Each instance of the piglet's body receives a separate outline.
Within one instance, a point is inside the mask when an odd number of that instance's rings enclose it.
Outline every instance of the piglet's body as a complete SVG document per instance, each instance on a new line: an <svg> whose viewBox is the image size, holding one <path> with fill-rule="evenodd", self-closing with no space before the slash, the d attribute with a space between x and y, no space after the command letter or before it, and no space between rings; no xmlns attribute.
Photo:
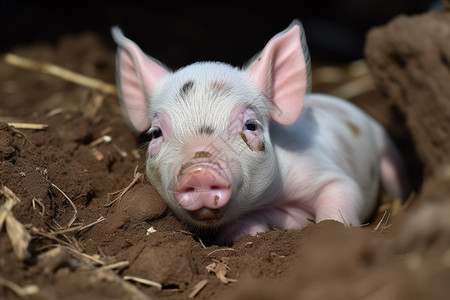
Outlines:
<svg viewBox="0 0 450 300"><path fill-rule="evenodd" d="M118 28L113 28L113 36L118 45L117 76L123 108L132 127L141 132L148 131L152 138L149 144L146 176L181 220L192 227L202 230L218 230L218 241L233 241L243 235L268 231L271 225L287 229L299 229L315 221L333 219L348 225L360 225L374 211L381 177L384 187L395 196L406 197L408 190L402 172L401 160L383 128L364 112L346 101L326 95L307 94L309 86L309 56L300 23L294 21L287 29L271 39L262 52L241 70L223 63L211 62L194 63L173 73L154 59L145 55L133 42L124 37Z"/></svg>

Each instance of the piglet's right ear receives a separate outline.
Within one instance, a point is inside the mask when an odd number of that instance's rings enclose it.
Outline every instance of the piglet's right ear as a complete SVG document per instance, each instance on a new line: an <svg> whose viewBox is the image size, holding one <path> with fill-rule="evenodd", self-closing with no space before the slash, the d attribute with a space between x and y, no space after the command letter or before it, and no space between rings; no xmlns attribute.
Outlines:
<svg viewBox="0 0 450 300"><path fill-rule="evenodd" d="M121 30L117 27L112 27L112 34L114 41L118 44L118 48L116 60L116 78L122 107L132 127L139 132L147 131L151 126L151 119L149 113L149 106L153 92L161 82L170 72L166 67L156 60L146 55L135 43L124 36Z"/></svg>
<svg viewBox="0 0 450 300"><path fill-rule="evenodd" d="M277 109L271 111L271 119L282 125L287 126L291 125L296 122L302 110L306 94L309 92L310 84L310 60L305 37L301 23L295 19L288 28L275 36L269 41L263 50L250 64L246 70L250 78L263 93L268 96Z"/></svg>

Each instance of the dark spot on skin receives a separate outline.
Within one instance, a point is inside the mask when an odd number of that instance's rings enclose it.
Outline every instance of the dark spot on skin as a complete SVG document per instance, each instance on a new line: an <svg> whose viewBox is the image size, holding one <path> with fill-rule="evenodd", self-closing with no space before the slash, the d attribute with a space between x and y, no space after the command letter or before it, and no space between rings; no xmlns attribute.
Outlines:
<svg viewBox="0 0 450 300"><path fill-rule="evenodd" d="M229 90L230 88L228 84L227 86L227 83L219 81L213 81L210 86L212 90L217 91L225 90Z"/></svg>
<svg viewBox="0 0 450 300"><path fill-rule="evenodd" d="M243 132L240 132L240 134L243 140L248 147L253 151L253 150L249 144L248 145L248 141L247 138Z"/></svg>
<svg viewBox="0 0 450 300"><path fill-rule="evenodd" d="M185 171L187 169L196 164L201 163L216 163L210 158L212 158L212 154L206 151L199 151L194 154L193 161L190 161L186 163L181 166L177 176L181 176ZM199 172L202 170L194 170L194 172ZM204 158L203 159L203 160L200 159Z"/></svg>
<svg viewBox="0 0 450 300"><path fill-rule="evenodd" d="M250 150L255 151L253 150L260 151L264 151L265 149L265 145L264 141L260 141L259 145L255 149L251 147L249 143L248 142L247 138L243 132L240 132L240 134L243 140L249 148Z"/></svg>
<svg viewBox="0 0 450 300"><path fill-rule="evenodd" d="M258 146L257 150L260 151L265 151L265 145L264 141L261 141Z"/></svg>
<svg viewBox="0 0 450 300"><path fill-rule="evenodd" d="M199 151L194 154L194 159L203 158L208 158L212 157L212 154L206 151Z"/></svg>
<svg viewBox="0 0 450 300"><path fill-rule="evenodd" d="M211 135L214 133L214 128L210 126L202 126L199 131L200 134Z"/></svg>
<svg viewBox="0 0 450 300"><path fill-rule="evenodd" d="M213 95L217 96L222 95L227 95L229 94L231 90L231 86L225 82L219 81L214 81L210 83L210 88L213 94Z"/></svg>
<svg viewBox="0 0 450 300"><path fill-rule="evenodd" d="M218 200L221 198L217 195L215 195L214 198L214 205L216 205L217 207L218 201Z"/></svg>
<svg viewBox="0 0 450 300"><path fill-rule="evenodd" d="M189 162L187 163L186 163L182 165L178 174L178 176L182 175L186 169L195 164L194 162Z"/></svg>
<svg viewBox="0 0 450 300"><path fill-rule="evenodd" d="M181 87L180 92L181 97L187 96L190 91L192 90L194 82L192 81L188 81Z"/></svg>
<svg viewBox="0 0 450 300"><path fill-rule="evenodd" d="M353 123L349 121L347 121L346 124L355 138L359 137L361 134L361 132L359 128Z"/></svg>

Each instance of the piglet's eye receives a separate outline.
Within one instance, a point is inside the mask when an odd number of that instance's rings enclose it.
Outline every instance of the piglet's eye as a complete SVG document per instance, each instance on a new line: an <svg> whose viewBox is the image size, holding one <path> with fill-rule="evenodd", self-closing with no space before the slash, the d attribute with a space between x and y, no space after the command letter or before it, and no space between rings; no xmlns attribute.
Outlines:
<svg viewBox="0 0 450 300"><path fill-rule="evenodd" d="M156 139L162 137L163 134L160 128L158 127L153 127L148 131L150 132L148 132L151 138L150 140Z"/></svg>
<svg viewBox="0 0 450 300"><path fill-rule="evenodd" d="M255 120L247 120L244 126L244 130L255 131L258 129L258 122Z"/></svg>

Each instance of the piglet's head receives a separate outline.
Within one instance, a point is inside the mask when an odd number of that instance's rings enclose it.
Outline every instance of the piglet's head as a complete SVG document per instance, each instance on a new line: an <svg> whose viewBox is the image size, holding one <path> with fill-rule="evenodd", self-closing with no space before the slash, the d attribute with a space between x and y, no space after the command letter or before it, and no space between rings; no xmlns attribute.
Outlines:
<svg viewBox="0 0 450 300"><path fill-rule="evenodd" d="M286 126L293 124L300 115L309 84L309 57L301 25L295 20L288 28L271 39L261 53L255 56L245 68L239 69L223 63L213 62L202 62L193 64L172 72L157 60L148 56L133 42L125 37L117 27L112 29L113 38L119 46L117 57L117 80L122 108L130 125L138 132L147 132L151 138L148 149L147 170L148 178L175 213L187 223L199 227L217 227L264 205L269 188L277 177L278 168L269 134L269 125L271 120Z"/></svg>

